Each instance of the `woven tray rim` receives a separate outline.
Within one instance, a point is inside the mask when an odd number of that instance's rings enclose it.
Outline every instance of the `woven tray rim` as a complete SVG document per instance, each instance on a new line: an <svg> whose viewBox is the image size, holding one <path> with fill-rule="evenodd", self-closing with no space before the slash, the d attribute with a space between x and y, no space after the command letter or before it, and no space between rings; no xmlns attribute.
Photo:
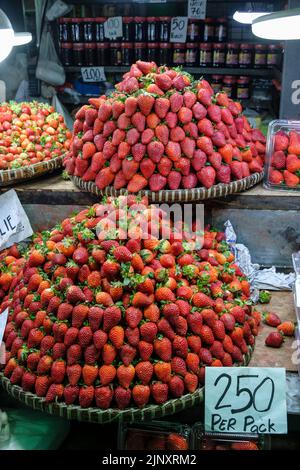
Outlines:
<svg viewBox="0 0 300 470"><path fill-rule="evenodd" d="M96 407L84 408L74 405L67 405L63 402L51 403L46 403L45 398L41 398L30 392L23 391L20 386L11 384L9 379L4 377L3 373L0 373L0 382L7 393L19 401L36 410L47 412L49 414L59 416L66 419L90 422L101 424L112 422L122 422L145 421L171 415L196 405L202 402L204 397L204 386L197 389L194 393L184 395L179 398L169 400L161 405L153 404L147 405L141 409L132 407L122 410L111 408L107 410L102 410ZM238 366L247 366L251 358L255 346L248 346L248 352L244 356L244 361Z"/></svg>
<svg viewBox="0 0 300 470"><path fill-rule="evenodd" d="M138 194L147 196L150 202L187 202L211 199L216 198L223 197L247 190L258 183L263 179L264 172L259 173L257 172L240 180L232 181L231 183L227 184L220 183L209 188L200 187L191 189L163 190L156 192L148 190L141 190ZM93 181L86 182L77 176L69 175L72 182L80 189L99 196L116 196L128 194L127 189L123 189L117 190L110 186L106 187L104 190L100 190Z"/></svg>
<svg viewBox="0 0 300 470"><path fill-rule="evenodd" d="M27 181L36 178L45 174L50 173L56 169L63 167L63 162L64 154L51 159L51 160L39 162L34 164L15 169L4 170L0 170L0 186L7 186L13 184L17 182Z"/></svg>

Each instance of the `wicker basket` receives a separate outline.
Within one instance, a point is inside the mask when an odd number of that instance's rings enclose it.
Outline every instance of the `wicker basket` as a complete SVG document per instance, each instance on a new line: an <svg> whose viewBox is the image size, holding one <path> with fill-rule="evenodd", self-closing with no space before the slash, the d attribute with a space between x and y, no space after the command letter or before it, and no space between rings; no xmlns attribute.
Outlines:
<svg viewBox="0 0 300 470"><path fill-rule="evenodd" d="M19 386L11 384L9 379L0 374L0 382L5 390L16 399L36 410L44 411L50 414L59 416L66 419L90 422L102 424L116 421L121 422L146 421L161 418L165 416L174 414L196 405L203 401L204 393L204 387L197 389L194 393L185 395L176 399L172 399L161 405L152 404L148 405L141 409L134 407L121 410L111 408L107 410L103 410L93 407L85 409L79 406L72 405L68 405L59 402L55 403L46 403L45 398L41 398L30 392L26 392ZM240 366L246 366L249 362L254 348L249 346L249 351L244 357L244 361Z"/></svg>
<svg viewBox="0 0 300 470"><path fill-rule="evenodd" d="M190 189L166 190L155 192L148 190L141 190L138 194L148 196L150 202L164 202L168 203L183 202L190 202L222 197L247 190L258 183L263 179L263 172L261 173L255 173L245 178L226 184L221 183L214 185L209 189L202 187ZM117 190L110 186L106 187L104 190L100 190L93 181L85 182L79 177L75 176L71 176L70 178L78 188L99 196L117 196L129 193L126 189Z"/></svg>
<svg viewBox="0 0 300 470"><path fill-rule="evenodd" d="M7 186L26 181L30 180L51 172L62 167L64 155L54 158L51 160L39 162L32 165L26 166L20 168L0 171L0 186Z"/></svg>

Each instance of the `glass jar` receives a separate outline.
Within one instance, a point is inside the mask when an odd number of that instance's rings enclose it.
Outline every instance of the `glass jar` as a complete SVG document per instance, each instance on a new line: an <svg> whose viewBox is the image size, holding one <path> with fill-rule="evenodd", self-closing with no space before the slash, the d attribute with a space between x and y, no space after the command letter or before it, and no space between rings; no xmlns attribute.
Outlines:
<svg viewBox="0 0 300 470"><path fill-rule="evenodd" d="M195 67L197 63L198 44L196 43L186 43L185 63L187 65L185 66Z"/></svg>
<svg viewBox="0 0 300 470"><path fill-rule="evenodd" d="M105 38L104 31L104 24L106 20L106 17L96 17L95 20L95 40L97 43L100 42L104 42L108 39Z"/></svg>
<svg viewBox="0 0 300 470"><path fill-rule="evenodd" d="M112 66L122 65L122 60L121 43L117 42L112 42L114 43L110 43L110 62Z"/></svg>
<svg viewBox="0 0 300 470"><path fill-rule="evenodd" d="M146 61L147 59L147 44L145 43L139 42L135 42L134 45L134 60L135 62L138 60Z"/></svg>
<svg viewBox="0 0 300 470"><path fill-rule="evenodd" d="M122 65L131 65L133 61L133 43L124 42L122 43L121 44L122 61Z"/></svg>
<svg viewBox="0 0 300 470"><path fill-rule="evenodd" d="M214 43L213 46L213 55L212 66L215 67L223 67L225 64L225 44L221 43Z"/></svg>
<svg viewBox="0 0 300 470"><path fill-rule="evenodd" d="M69 43L72 39L71 30L71 26L72 18L65 18L65 17L59 19L59 40L62 44L62 42L66 42Z"/></svg>
<svg viewBox="0 0 300 470"><path fill-rule="evenodd" d="M227 19L225 18L217 18L215 28L214 35L216 43L217 42L225 42L227 39Z"/></svg>
<svg viewBox="0 0 300 470"><path fill-rule="evenodd" d="M144 17L135 17L133 18L134 24L133 22L134 28L134 40L138 42L143 42L147 40L146 35L146 18Z"/></svg>
<svg viewBox="0 0 300 470"><path fill-rule="evenodd" d="M84 42L89 43L94 42L95 40L95 19L93 18L84 18L83 21L83 34Z"/></svg>
<svg viewBox="0 0 300 470"><path fill-rule="evenodd" d="M196 42L200 40L200 20L194 19L189 19L187 29L187 42Z"/></svg>
<svg viewBox="0 0 300 470"><path fill-rule="evenodd" d="M238 100L244 100L249 99L250 95L250 81L249 77L244 76L240 76L238 80L237 81L236 96Z"/></svg>
<svg viewBox="0 0 300 470"><path fill-rule="evenodd" d="M153 62L157 62L158 53L158 49L159 45L158 43L150 42L152 43L148 43L147 54L147 59L150 63L152 60Z"/></svg>
<svg viewBox="0 0 300 470"><path fill-rule="evenodd" d="M60 53L62 64L65 66L71 66L72 64L72 60L73 56L72 51L72 43L68 43L64 42L60 44Z"/></svg>
<svg viewBox="0 0 300 470"><path fill-rule="evenodd" d="M156 17L148 17L146 18L147 22L146 26L147 32L147 40L150 42L154 42L158 40L159 39L158 30L159 23L158 22L158 18Z"/></svg>
<svg viewBox="0 0 300 470"><path fill-rule="evenodd" d="M85 44L83 43L76 43L72 45L73 55L73 60L74 66L83 66L84 64L84 60Z"/></svg>
<svg viewBox="0 0 300 470"><path fill-rule="evenodd" d="M134 39L133 34L133 17L123 17L123 34L122 41L125 42L130 42Z"/></svg>
<svg viewBox="0 0 300 470"><path fill-rule="evenodd" d="M214 33L215 29L213 19L211 18L207 18L204 20L203 37L203 41L206 42L213 42L214 40Z"/></svg>
<svg viewBox="0 0 300 470"><path fill-rule="evenodd" d="M233 76L225 76L223 79L222 91L226 93L231 98L233 98L235 95L235 90L236 78Z"/></svg>
<svg viewBox="0 0 300 470"><path fill-rule="evenodd" d="M257 68L262 68L266 66L267 58L267 54L266 45L261 44L257 44L256 46L255 44L254 59L254 67Z"/></svg>
<svg viewBox="0 0 300 470"><path fill-rule="evenodd" d="M251 44L240 44L239 59L239 66L243 68L248 68L252 66L252 58L253 48Z"/></svg>
<svg viewBox="0 0 300 470"><path fill-rule="evenodd" d="M171 17L165 16L161 17L159 17L159 22L160 20L159 27L159 38L160 42L164 43L169 41L170 35L170 29Z"/></svg>
<svg viewBox="0 0 300 470"><path fill-rule="evenodd" d="M159 65L170 65L171 63L171 52L172 44L168 42L164 42L166 43L159 43Z"/></svg>
<svg viewBox="0 0 300 470"><path fill-rule="evenodd" d="M199 66L202 67L210 67L212 64L212 44L208 43L200 43L199 48L200 46L199 59Z"/></svg>
<svg viewBox="0 0 300 470"><path fill-rule="evenodd" d="M88 66L93 66L95 65L96 57L96 43L85 43L84 47L85 57L85 65Z"/></svg>
<svg viewBox="0 0 300 470"><path fill-rule="evenodd" d="M214 93L218 93L222 88L222 84L223 76L221 75L212 75L211 86L214 92Z"/></svg>
<svg viewBox="0 0 300 470"><path fill-rule="evenodd" d="M104 66L108 64L109 60L108 53L109 47L109 43L107 42L100 42L96 44L96 51L97 63L96 65Z"/></svg>
<svg viewBox="0 0 300 470"><path fill-rule="evenodd" d="M71 38L73 43L82 43L83 41L83 18L72 18L71 25Z"/></svg>
<svg viewBox="0 0 300 470"><path fill-rule="evenodd" d="M280 50L278 46L279 45L272 44L268 46L267 57L267 65L269 68L278 67L279 65Z"/></svg>
<svg viewBox="0 0 300 470"><path fill-rule="evenodd" d="M184 65L185 57L185 44L183 44L175 42L173 45L173 64L176 65Z"/></svg>
<svg viewBox="0 0 300 470"><path fill-rule="evenodd" d="M226 66L229 67L237 67L239 62L239 45L236 43L229 43L227 44L226 61Z"/></svg>

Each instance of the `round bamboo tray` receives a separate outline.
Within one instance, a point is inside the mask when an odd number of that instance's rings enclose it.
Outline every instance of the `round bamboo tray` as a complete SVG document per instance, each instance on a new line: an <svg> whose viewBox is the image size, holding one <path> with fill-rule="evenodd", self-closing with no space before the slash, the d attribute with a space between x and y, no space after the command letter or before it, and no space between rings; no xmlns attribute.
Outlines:
<svg viewBox="0 0 300 470"><path fill-rule="evenodd" d="M26 166L20 168L0 171L0 186L7 186L26 181L36 178L51 172L62 167L63 159L64 155L53 158L51 160L39 162L32 165Z"/></svg>
<svg viewBox="0 0 300 470"><path fill-rule="evenodd" d="M149 198L149 202L157 203L162 202L170 203L181 202L190 202L223 197L244 191L259 183L263 178L263 172L261 173L255 173L245 178L226 184L221 183L214 185L209 189L202 187L190 189L166 190L161 190L157 192L146 190L142 190L138 193L141 195L145 195ZM106 187L104 190L100 190L93 181L86 182L77 176L70 176L71 179L78 188L99 196L112 196L116 197L120 195L124 195L128 194L127 188L118 190L110 186Z"/></svg>
<svg viewBox="0 0 300 470"><path fill-rule="evenodd" d="M134 407L121 410L111 408L106 410L102 410L96 407L84 408L74 405L67 405L61 402L47 403L44 398L41 398L30 392L26 392L19 386L11 384L9 379L0 374L0 382L5 390L13 397L19 401L36 410L43 411L70 420L75 420L103 424L111 422L122 422L145 421L155 419L174 414L196 405L203 401L204 395L204 387L198 388L194 393L185 395L176 399L172 399L161 405L151 404L140 409ZM244 355L244 360L241 366L245 366L249 363L254 347L248 346L248 353Z"/></svg>

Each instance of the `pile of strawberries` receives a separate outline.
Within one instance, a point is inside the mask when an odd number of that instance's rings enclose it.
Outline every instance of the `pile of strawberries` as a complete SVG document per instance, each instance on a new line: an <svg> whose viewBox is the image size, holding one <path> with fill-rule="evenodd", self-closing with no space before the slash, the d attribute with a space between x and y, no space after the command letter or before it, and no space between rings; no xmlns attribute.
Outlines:
<svg viewBox="0 0 300 470"><path fill-rule="evenodd" d="M272 185L285 185L291 188L300 187L300 134L295 131L286 132L282 130L276 133L274 137L273 147L268 178L268 183Z"/></svg>
<svg viewBox="0 0 300 470"><path fill-rule="evenodd" d="M92 99L77 112L70 151L65 159L65 166L68 173L79 177L84 181L94 181L99 189L103 190L108 186L112 186L117 190L124 188L133 193L146 189L157 191L165 189L175 190L180 188L189 189L201 186L208 188L218 183L229 183L234 180L239 180L256 172L262 172L265 152L265 138L259 129L252 129L246 117L242 115L241 103L231 100L224 91L215 94L209 83L205 80L196 81L191 75L175 68L159 67L154 63L137 61L124 76L110 97L102 96L97 99Z"/></svg>
<svg viewBox="0 0 300 470"><path fill-rule="evenodd" d="M171 225L158 207L148 205L147 199L131 195L115 199L109 198L65 220L53 229L36 235L30 247L21 254L17 247L13 247L1 254L0 269L0 312L9 307L9 316L4 335L7 353L4 375L14 384L45 398L48 403L58 400L84 407L94 406L104 409L111 407L122 409L133 405L142 407L149 402L161 404L169 399L192 393L204 382L205 366L229 366L241 364L258 331L259 316L251 310L249 282L236 264L222 233L206 228L203 237L203 245L199 245L200 228L194 225L195 232L188 232L181 222ZM169 239L161 239L161 232L166 228L170 229ZM153 229L157 230L158 237L153 236Z"/></svg>

